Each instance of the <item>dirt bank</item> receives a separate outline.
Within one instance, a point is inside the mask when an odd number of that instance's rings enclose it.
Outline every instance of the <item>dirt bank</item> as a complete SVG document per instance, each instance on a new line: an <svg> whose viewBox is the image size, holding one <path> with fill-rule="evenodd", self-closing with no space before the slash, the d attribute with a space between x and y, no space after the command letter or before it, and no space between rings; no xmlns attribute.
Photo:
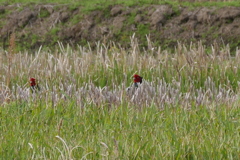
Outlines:
<svg viewBox="0 0 240 160"><path fill-rule="evenodd" d="M240 45L240 7L210 8L205 8L201 7L193 9L182 7L172 7L168 5L161 5L139 6L127 7L119 5L110 6L102 10L97 10L89 12L82 11L83 7L71 7L66 5L46 4L41 5L31 4L24 6L20 4L13 5L0 6L0 42L2 47L7 48L9 35L15 31L17 45L21 48L26 48L33 49L38 48L40 45L49 46L55 45L58 40L73 45L79 44L83 45L87 42L104 41L112 40L120 43L124 46L128 46L130 41L129 37L135 33L143 47L147 45L145 34L149 34L153 42L164 47L174 47L178 41L188 43L201 40L206 45L217 43L221 45L229 43L232 48Z"/></svg>

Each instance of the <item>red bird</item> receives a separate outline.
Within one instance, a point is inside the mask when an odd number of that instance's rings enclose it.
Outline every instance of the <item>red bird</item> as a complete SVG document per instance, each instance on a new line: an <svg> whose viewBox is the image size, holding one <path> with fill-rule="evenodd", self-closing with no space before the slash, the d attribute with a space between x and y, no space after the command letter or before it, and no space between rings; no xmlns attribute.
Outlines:
<svg viewBox="0 0 240 160"><path fill-rule="evenodd" d="M38 90L39 92L40 90L40 89L37 83L36 84L36 79L34 78L30 78L30 87L32 92L34 92Z"/></svg>
<svg viewBox="0 0 240 160"><path fill-rule="evenodd" d="M133 76L134 86L137 87L138 87L138 83L140 83L141 85L142 81L142 77L136 74Z"/></svg>

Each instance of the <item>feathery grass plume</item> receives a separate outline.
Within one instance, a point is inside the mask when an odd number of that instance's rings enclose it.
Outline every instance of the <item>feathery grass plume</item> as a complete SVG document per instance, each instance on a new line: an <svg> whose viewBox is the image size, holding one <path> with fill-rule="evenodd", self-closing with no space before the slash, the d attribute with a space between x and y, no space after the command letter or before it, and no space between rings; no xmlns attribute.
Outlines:
<svg viewBox="0 0 240 160"><path fill-rule="evenodd" d="M13 33L10 35L9 44L8 53L7 57L8 59L8 63L7 78L7 85L10 89L11 87L11 71L12 63L12 59L14 55L16 47L15 44L15 33Z"/></svg>
<svg viewBox="0 0 240 160"><path fill-rule="evenodd" d="M19 75L18 78L13 77L17 84L21 81L19 77L26 77L33 73L44 79L45 83L41 85L41 90L47 92L41 92L42 100L47 106L50 104L57 105L63 102L69 103L73 101L82 106L86 106L85 102L88 104L99 105L108 105L113 106L129 102L137 106L146 106L152 103L161 107L168 103L184 105L189 105L193 101L200 105L208 104L210 99L225 103L233 102L239 89L238 79L240 78L239 73L239 58L223 58L229 55L229 47L222 48L219 52L226 52L217 58L209 53L207 56L206 50L201 43L193 44L188 48L179 42L174 54L164 50L160 52L154 50L152 55L147 52L140 53L137 42L134 36L131 39L132 44L130 49L125 49L113 42L110 45L97 43L96 51L80 45L78 50L73 50L67 46L66 50L63 45L59 42L60 53L56 52L52 53L48 51L39 49L35 54L29 54L26 52L14 56L14 66L11 68L12 74ZM142 73L149 82L139 85L138 91L131 94L125 92L125 88L131 83L126 77L131 77L134 71ZM30 96L26 94L26 90L19 83L16 92L10 91L8 95L12 95L13 100L26 101ZM7 86L7 76L2 76L1 79L3 86ZM148 37L149 48L155 47ZM2 97L6 97L5 91L0 93ZM8 72L7 66L2 70ZM178 103L174 99L174 97L178 99ZM6 66L9 62L4 62ZM211 83L204 83L211 81Z"/></svg>
<svg viewBox="0 0 240 160"><path fill-rule="evenodd" d="M15 41L15 33L13 33L10 35L9 44L7 55L7 63L6 78L6 85L8 88L7 92L6 90L8 96L5 100L6 103L9 103L11 99L11 96L12 94L8 92L11 92L12 86L12 59L14 58L15 48L16 50Z"/></svg>
<svg viewBox="0 0 240 160"><path fill-rule="evenodd" d="M1 85L0 92L0 105L4 104L8 104L10 101L12 97L12 93L8 87L6 86Z"/></svg>

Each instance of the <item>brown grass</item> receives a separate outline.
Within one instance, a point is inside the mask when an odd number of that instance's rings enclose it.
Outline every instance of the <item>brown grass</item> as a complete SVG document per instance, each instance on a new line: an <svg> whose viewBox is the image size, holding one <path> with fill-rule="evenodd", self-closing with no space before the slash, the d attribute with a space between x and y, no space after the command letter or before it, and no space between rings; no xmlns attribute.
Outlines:
<svg viewBox="0 0 240 160"><path fill-rule="evenodd" d="M9 42L9 46L7 54L8 65L6 74L6 85L8 88L5 92L6 98L5 96L4 102L9 103L11 98L11 94L9 93L12 87L11 81L12 73L11 74L12 66L12 60L14 56L16 50L15 39L15 33L12 33L10 36Z"/></svg>
<svg viewBox="0 0 240 160"><path fill-rule="evenodd" d="M189 108L192 104L197 105L208 105L214 102L216 103L231 104L237 100L238 88L234 90L226 76L229 71L238 72L239 59L232 57L229 53L229 47L218 49L216 45L212 47L212 54L206 54L206 50L202 43L193 44L188 47L179 43L173 54L166 51L162 51L160 46L154 46L148 38L149 48L143 52L139 49L137 41L133 36L131 39L131 48L127 50L113 43L109 44L96 43L96 50L86 47L79 46L79 50L73 50L70 48L66 48L59 42L59 49L54 52L42 51L41 48L36 53L32 54L27 53L15 54L11 58L15 66L9 65L10 70L5 68L7 73L7 71L16 76L12 77L14 83L11 90L7 87L2 90L0 94L1 100L11 96L11 101L40 101L45 104L55 106L62 103L70 103L74 102L78 105L82 107L88 104L93 104L97 106L105 105L110 106L120 105L126 102L129 104L142 107L145 106L156 105L162 108L167 105L173 106L180 105ZM132 80L128 73L135 74L133 73L145 74L143 84L136 90L125 91L127 87ZM27 84L29 76L33 77L39 80L39 84L41 88L41 92L31 95ZM105 76L108 77L106 86L102 87L96 85L100 79ZM8 86L9 81L2 76L1 80L4 86ZM195 86L196 80L203 82L201 87ZM221 84L216 86L216 79L219 76ZM202 74L209 75L201 79L197 78ZM213 66L219 66L217 71ZM120 84L118 79L121 79Z"/></svg>

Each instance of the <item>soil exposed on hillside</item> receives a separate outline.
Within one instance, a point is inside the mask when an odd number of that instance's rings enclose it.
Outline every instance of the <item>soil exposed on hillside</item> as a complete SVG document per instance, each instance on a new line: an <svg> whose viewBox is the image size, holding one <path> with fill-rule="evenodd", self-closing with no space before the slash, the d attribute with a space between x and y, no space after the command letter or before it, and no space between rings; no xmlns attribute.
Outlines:
<svg viewBox="0 0 240 160"><path fill-rule="evenodd" d="M6 5L0 7L0 42L5 50L8 45L9 35L14 32L16 35L16 42L19 46L31 49L35 49L42 45L45 46L51 46L55 44L59 41L74 46L78 44L84 45L88 42L93 43L97 41L105 42L110 40L118 42L125 47L129 46L130 36L135 34L143 48L147 46L146 35L147 33L154 43L163 47L174 47L178 41L185 43L196 42L200 40L206 45L215 44L221 45L229 43L232 48L240 46L240 7L227 7L221 8L213 7L209 8L201 7L193 9L182 7L174 8L168 5L161 5L139 6L127 7L120 5L110 6L102 10L97 10L87 13L82 11L82 7L71 8L70 6L52 4L38 5L34 4L23 6L19 4L14 5Z"/></svg>

